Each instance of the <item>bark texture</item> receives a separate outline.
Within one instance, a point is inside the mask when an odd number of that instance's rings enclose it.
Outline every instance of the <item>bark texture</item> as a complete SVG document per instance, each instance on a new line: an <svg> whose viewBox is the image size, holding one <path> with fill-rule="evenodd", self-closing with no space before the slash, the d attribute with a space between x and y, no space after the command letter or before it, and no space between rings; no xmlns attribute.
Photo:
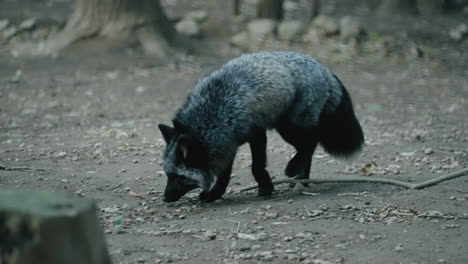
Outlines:
<svg viewBox="0 0 468 264"><path fill-rule="evenodd" d="M159 0L75 0L75 5L74 12L68 21L64 29L46 43L45 48L45 53L57 53L74 42L80 39L100 36L112 39L121 40L127 39L133 37L139 41L146 52L163 57L170 53L173 47L178 46L177 40L178 36L173 26L163 11Z"/></svg>
<svg viewBox="0 0 468 264"><path fill-rule="evenodd" d="M260 0L257 9L257 17L262 18L269 18L273 19L280 20L283 18L283 0Z"/></svg>

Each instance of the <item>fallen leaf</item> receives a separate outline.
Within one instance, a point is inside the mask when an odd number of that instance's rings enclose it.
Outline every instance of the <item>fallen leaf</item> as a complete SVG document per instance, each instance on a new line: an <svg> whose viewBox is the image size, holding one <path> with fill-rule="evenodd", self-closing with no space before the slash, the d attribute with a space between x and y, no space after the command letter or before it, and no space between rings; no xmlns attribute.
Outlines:
<svg viewBox="0 0 468 264"><path fill-rule="evenodd" d="M364 176L368 176L371 175L377 166L374 162L367 164L362 168L361 167L361 171L366 175Z"/></svg>

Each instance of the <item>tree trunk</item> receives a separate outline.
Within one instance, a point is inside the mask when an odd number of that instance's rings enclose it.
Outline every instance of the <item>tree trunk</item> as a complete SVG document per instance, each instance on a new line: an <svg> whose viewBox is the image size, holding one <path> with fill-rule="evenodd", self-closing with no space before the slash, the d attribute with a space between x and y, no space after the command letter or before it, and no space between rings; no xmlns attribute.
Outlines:
<svg viewBox="0 0 468 264"><path fill-rule="evenodd" d="M312 21L312 20L320 14L321 5L320 0L310 0L312 1L311 6L310 15L307 17L309 17L309 21L308 22Z"/></svg>
<svg viewBox="0 0 468 264"><path fill-rule="evenodd" d="M442 14L445 9L445 2L447 1L441 0L416 0L417 2L417 8L420 15L427 16L441 14Z"/></svg>
<svg viewBox="0 0 468 264"><path fill-rule="evenodd" d="M417 14L416 1L417 0L381 0L381 1L377 9L377 13L380 15L392 15L396 14L407 15L413 15Z"/></svg>
<svg viewBox="0 0 468 264"><path fill-rule="evenodd" d="M238 16L240 15L241 1L242 0L233 0L232 4L233 6L233 14L234 16Z"/></svg>
<svg viewBox="0 0 468 264"><path fill-rule="evenodd" d="M76 198L72 196L43 192L20 191L16 189L12 190L0 190L0 264L84 264L111 264L102 230L99 226L95 204L92 200Z"/></svg>
<svg viewBox="0 0 468 264"><path fill-rule="evenodd" d="M257 17L262 18L269 18L273 19L280 20L283 18L283 0L260 0L257 9Z"/></svg>
<svg viewBox="0 0 468 264"><path fill-rule="evenodd" d="M179 37L161 7L160 0L75 0L75 7L74 12L68 21L64 29L46 43L44 52L49 53L55 53L59 52L77 40L96 36L100 36L118 40L128 39L132 37L136 38L140 43L146 52L160 57L164 57L172 51L172 46L179 46Z"/></svg>

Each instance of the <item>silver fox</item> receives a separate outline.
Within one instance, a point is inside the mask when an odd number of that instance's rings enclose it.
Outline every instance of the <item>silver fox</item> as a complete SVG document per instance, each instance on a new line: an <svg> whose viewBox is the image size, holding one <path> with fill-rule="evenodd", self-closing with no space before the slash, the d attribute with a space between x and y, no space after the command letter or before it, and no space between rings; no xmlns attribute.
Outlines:
<svg viewBox="0 0 468 264"><path fill-rule="evenodd" d="M294 52L262 52L243 55L228 62L219 69L209 74L198 81L185 103L178 111L172 121L173 127L160 123L159 128L167 144L164 154L164 170L168 178L163 200L167 202L177 201L189 191L198 187L203 189L199 196L200 200L210 202L222 197L229 182L233 163L238 147L245 143L249 143L252 156L252 173L259 186L258 192L259 196L270 196L274 188L266 168L266 149L267 141L266 130L275 128L285 141L294 146L297 152L289 162L285 170L286 176L301 179L309 178L312 156L319 143L331 156L348 157L361 150L364 142L363 131L355 115L349 94L339 79L324 66L310 56Z"/></svg>

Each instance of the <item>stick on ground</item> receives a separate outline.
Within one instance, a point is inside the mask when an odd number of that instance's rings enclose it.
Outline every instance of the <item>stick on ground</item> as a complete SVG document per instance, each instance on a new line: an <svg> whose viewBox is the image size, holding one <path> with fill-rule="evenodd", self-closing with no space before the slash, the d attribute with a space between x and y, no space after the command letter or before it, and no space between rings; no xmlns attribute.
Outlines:
<svg viewBox="0 0 468 264"><path fill-rule="evenodd" d="M312 183L316 184L327 183L355 183L359 182L372 183L378 183L395 185L409 189L422 189L431 186L435 185L441 182L459 177L464 175L468 173L468 168L461 169L462 170L445 175L422 182L418 183L412 183L391 179L380 178L358 177L337 178L317 179L305 179L301 180L295 179L282 179L271 182L275 185L286 183ZM239 189L240 192L246 191L258 188L258 185L252 185Z"/></svg>

